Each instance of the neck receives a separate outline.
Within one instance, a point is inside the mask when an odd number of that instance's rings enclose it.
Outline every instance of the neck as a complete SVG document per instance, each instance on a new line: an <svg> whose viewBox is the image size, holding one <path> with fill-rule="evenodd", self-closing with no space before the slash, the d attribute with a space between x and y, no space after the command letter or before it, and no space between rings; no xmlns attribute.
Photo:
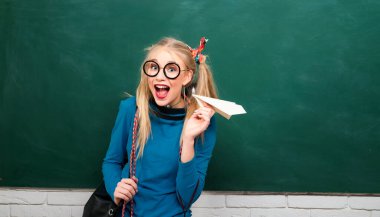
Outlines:
<svg viewBox="0 0 380 217"><path fill-rule="evenodd" d="M165 107L169 108L181 108L185 107L184 104L184 102L180 96L179 98L175 103L169 104Z"/></svg>

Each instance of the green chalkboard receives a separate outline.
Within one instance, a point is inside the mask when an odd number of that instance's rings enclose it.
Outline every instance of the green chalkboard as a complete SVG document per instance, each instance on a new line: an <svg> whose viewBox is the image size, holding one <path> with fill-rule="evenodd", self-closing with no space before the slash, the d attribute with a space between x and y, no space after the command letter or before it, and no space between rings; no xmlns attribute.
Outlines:
<svg viewBox="0 0 380 217"><path fill-rule="evenodd" d="M380 193L380 2L376 0L359 1L317 0L304 1L294 0L224 0L186 1L74 0L1 0L0 5L0 144L0 186L24 187L89 188L97 186L101 179L101 163L106 151L120 101L124 92L135 93L139 77L139 68L144 56L144 48L166 36L176 37L195 47L203 35L210 39L206 49L222 99L235 101L244 106L249 114L233 117L229 122L219 116L217 142L210 164L205 188L209 190L221 190L271 192L305 192Z"/></svg>

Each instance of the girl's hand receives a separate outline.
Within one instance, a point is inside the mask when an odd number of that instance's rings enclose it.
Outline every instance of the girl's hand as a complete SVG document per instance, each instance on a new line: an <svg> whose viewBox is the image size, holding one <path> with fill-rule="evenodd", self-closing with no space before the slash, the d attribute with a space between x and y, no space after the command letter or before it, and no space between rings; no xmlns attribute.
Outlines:
<svg viewBox="0 0 380 217"><path fill-rule="evenodd" d="M134 196L137 192L137 185L138 179L135 177L131 178L123 179L119 182L118 183L116 189L115 187L114 196L114 200L115 204L119 205L120 201L123 200L127 202L129 202Z"/></svg>
<svg viewBox="0 0 380 217"><path fill-rule="evenodd" d="M213 109L208 105L204 103L203 103L205 106L198 109L194 111L193 115L191 116L187 122L186 127L185 125L184 139L188 139L193 140L208 128L209 124L212 117L215 113L214 109Z"/></svg>

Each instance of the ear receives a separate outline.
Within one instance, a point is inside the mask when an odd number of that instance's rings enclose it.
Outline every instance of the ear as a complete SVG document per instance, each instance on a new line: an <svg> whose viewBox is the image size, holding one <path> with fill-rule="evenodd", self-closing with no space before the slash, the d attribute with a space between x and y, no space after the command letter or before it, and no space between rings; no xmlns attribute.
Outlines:
<svg viewBox="0 0 380 217"><path fill-rule="evenodd" d="M188 70L190 71L186 71L188 72L186 73L183 81L182 84L184 86L188 85L192 80L193 78L193 72L192 70Z"/></svg>

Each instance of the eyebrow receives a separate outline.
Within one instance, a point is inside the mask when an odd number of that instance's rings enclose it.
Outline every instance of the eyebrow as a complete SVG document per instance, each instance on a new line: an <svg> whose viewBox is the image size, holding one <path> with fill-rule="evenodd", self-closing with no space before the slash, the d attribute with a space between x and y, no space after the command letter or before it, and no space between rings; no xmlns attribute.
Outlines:
<svg viewBox="0 0 380 217"><path fill-rule="evenodd" d="M155 61L158 65L158 60L156 59L150 59L146 61ZM165 64L166 65L170 63L174 63L180 65L176 62L174 61L170 61Z"/></svg>

